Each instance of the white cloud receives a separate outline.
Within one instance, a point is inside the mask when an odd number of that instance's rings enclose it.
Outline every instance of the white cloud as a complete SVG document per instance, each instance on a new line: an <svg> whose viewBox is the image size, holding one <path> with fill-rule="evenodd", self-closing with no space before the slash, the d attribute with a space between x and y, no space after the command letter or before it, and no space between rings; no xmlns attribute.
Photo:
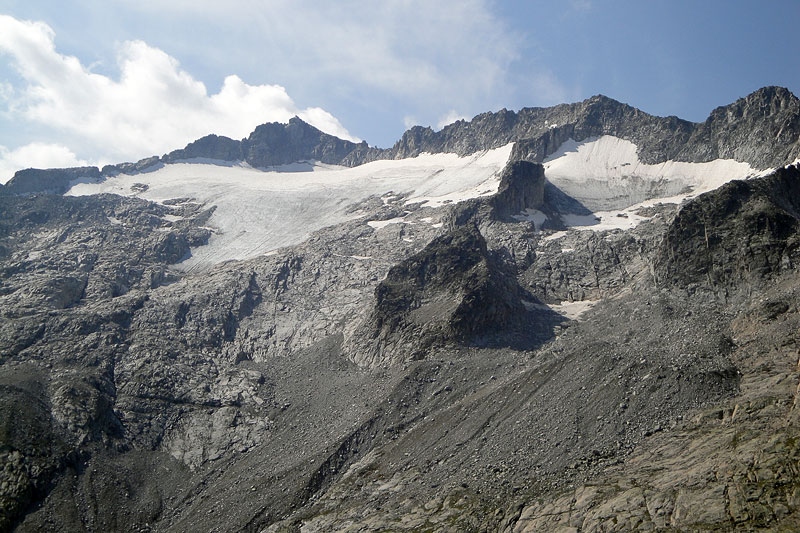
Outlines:
<svg viewBox="0 0 800 533"><path fill-rule="evenodd" d="M255 4L250 0L233 0L223 3L208 0L163 2L155 0L140 0L129 6L154 16L178 17L191 7L194 16L203 21L211 19L226 28L235 28L252 43L258 43L264 61L281 79L342 92L374 92L391 97L407 114L415 114L427 123L433 123L446 110L454 107L463 111L478 112L497 104L506 105L515 89L509 81L510 65L519 58L524 38L516 33L498 16L491 0L386 0L379 2L356 0L321 2L309 0L264 0Z"/></svg>
<svg viewBox="0 0 800 533"><path fill-rule="evenodd" d="M416 125L417 125L421 124L420 123L415 116L407 115L403 117L403 122L406 129L407 130L411 128Z"/></svg>
<svg viewBox="0 0 800 533"><path fill-rule="evenodd" d="M54 43L55 32L43 22L22 21L0 14L0 52L9 55L15 68L28 85L24 87L3 87L0 96L8 102L11 115L55 129L73 151L90 153L99 159L132 160L178 148L199 137L211 133L237 138L245 137L259 124L272 121L284 122L297 115L325 132L357 142L334 116L319 107L299 108L280 85L249 85L234 75L228 76L218 94L209 94L205 85L180 68L178 61L164 52L141 41L131 41L120 44L117 58L120 74L118 80L92 72L75 57L59 54ZM20 149L6 154L41 155L38 151ZM24 166L34 166L13 157Z"/></svg>
<svg viewBox="0 0 800 533"><path fill-rule="evenodd" d="M451 110L443 116L437 123L437 129L441 129L448 125L453 123L459 120L467 120L467 117L459 114L456 110Z"/></svg>
<svg viewBox="0 0 800 533"><path fill-rule="evenodd" d="M78 158L70 149L63 145L42 143L35 142L12 150L0 145L0 183L5 183L12 177L17 170L28 168L60 168L82 166L86 166L90 163Z"/></svg>

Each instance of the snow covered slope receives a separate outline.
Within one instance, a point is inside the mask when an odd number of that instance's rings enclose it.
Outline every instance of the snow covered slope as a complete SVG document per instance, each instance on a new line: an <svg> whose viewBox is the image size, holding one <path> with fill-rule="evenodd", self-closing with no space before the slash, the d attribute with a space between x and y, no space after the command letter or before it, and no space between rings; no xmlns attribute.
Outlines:
<svg viewBox="0 0 800 533"><path fill-rule="evenodd" d="M107 177L98 183L88 180L74 183L67 195L111 193L160 201L177 198L188 198L217 208L208 223L214 231L208 245L193 249L192 256L180 265L187 270L201 269L226 260L248 258L303 241L315 230L362 216L351 208L356 203L372 196L403 195L406 203L417 202L433 207L495 193L499 185L499 175L509 158L513 147L512 143L503 147L463 157L453 154L423 154L414 158L378 161L351 168L307 162L265 169L254 169L248 165L208 160L193 160L167 164L148 172ZM591 210L592 214L580 213L562 214L562 220L567 226L595 230L630 228L645 218L634 213L639 207L660 201L678 203L687 197L711 190L731 180L757 175L749 165L731 160L717 160L706 163L667 162L655 165L639 162L636 144L613 136L604 136L579 142L570 140L544 161L545 175L550 182ZM517 218L534 221L538 228L547 217L541 212L531 210ZM398 220L370 221L375 230Z"/></svg>
<svg viewBox="0 0 800 533"><path fill-rule="evenodd" d="M695 195L712 190L734 179L742 179L758 174L749 164L727 159L720 159L704 163L694 163L670 161L653 165L642 163L637 156L637 147L634 143L612 136L603 136L579 142L572 140L566 142L544 162L546 176L549 181L593 211L611 212L631 207L647 200L658 199L662 201L678 203L690 195Z"/></svg>
<svg viewBox="0 0 800 533"><path fill-rule="evenodd" d="M433 207L469 198L493 194L499 187L499 174L509 158L513 144L462 158L453 154L424 154L410 159L377 161L352 168L316 164L294 165L289 168L258 170L245 165L211 164L207 161L167 164L153 171L131 175L121 174L97 183L74 183L67 195L111 193L160 201L177 198L189 198L217 208L208 223L215 230L208 245L193 249L193 255L181 264L187 270L202 268L230 259L246 259L280 247L300 243L314 230L358 217L358 213L347 212L350 205L374 195L407 194L406 203L421 202Z"/></svg>

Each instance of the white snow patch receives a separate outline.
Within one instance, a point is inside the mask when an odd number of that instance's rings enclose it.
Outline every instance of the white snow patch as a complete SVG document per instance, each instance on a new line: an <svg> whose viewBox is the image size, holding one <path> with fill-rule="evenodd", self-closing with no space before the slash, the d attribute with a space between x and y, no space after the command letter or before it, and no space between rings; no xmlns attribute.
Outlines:
<svg viewBox="0 0 800 533"><path fill-rule="evenodd" d="M377 230L387 226L391 224L401 223L405 223L404 217L397 217L391 219L376 221L368 221L367 224L371 227Z"/></svg>
<svg viewBox="0 0 800 533"><path fill-rule="evenodd" d="M581 202L589 209L609 212L630 207L648 200L656 198L663 202L669 201L678 203L689 195L697 195L717 188L733 179L743 179L761 174L748 164L728 159L720 159L704 163L694 163L670 161L652 165L640 162L636 145L629 141L607 135L578 142L570 139L544 161L545 173L548 180L564 192Z"/></svg>
<svg viewBox="0 0 800 533"><path fill-rule="evenodd" d="M558 231L554 233L545 237L544 238L543 240L547 241L556 240L565 237L568 233L568 231Z"/></svg>
<svg viewBox="0 0 800 533"><path fill-rule="evenodd" d="M551 304L551 305L523 300L522 303L528 310L552 310L565 317L572 320L578 320L580 316L596 304L600 300L589 300L570 302L563 302L559 304Z"/></svg>
<svg viewBox="0 0 800 533"><path fill-rule="evenodd" d="M548 218L546 214L536 209L532 208L528 208L521 213L517 215L513 215L513 218L519 221L526 221L533 222L536 230L538 232L542 225Z"/></svg>
<svg viewBox="0 0 800 533"><path fill-rule="evenodd" d="M185 219L184 218L184 217L176 215L166 214L161 217L161 218L169 222L174 222Z"/></svg>
<svg viewBox="0 0 800 533"><path fill-rule="evenodd" d="M394 191L409 191L405 201L434 207L496 192L499 185L499 176L514 146L510 145L464 157L453 154L426 154L403 160L382 160L351 168L307 162L265 170L254 169L243 165L224 165L192 162L167 164L151 172L109 177L100 183L78 182L66 193L73 196L106 193L134 196L129 187L135 183L144 183L148 189L135 195L156 202L189 196L202 204L217 206L207 225L215 229L207 245L192 249L192 256L180 265L187 270L201 269L226 260L254 257L268 251L302 242L315 230L359 217L347 207L371 196L382 196Z"/></svg>
<svg viewBox="0 0 800 533"><path fill-rule="evenodd" d="M231 168L243 168L260 170L266 172L282 172L286 173L297 172L314 172L347 168L340 165L329 164L314 160L304 160L286 164L263 167L253 167L245 161L240 160L230 161L210 158L198 157L171 161L170 164L193 164L221 166ZM160 162L153 165L164 165Z"/></svg>
<svg viewBox="0 0 800 533"><path fill-rule="evenodd" d="M116 225L122 225L123 223L122 221L115 217L109 216L107 218L110 223Z"/></svg>
<svg viewBox="0 0 800 533"><path fill-rule="evenodd" d="M581 315L593 307L600 300L582 300L584 301L564 302L560 304L550 306L552 309L563 316L572 320L578 320Z"/></svg>
<svg viewBox="0 0 800 533"><path fill-rule="evenodd" d="M562 220L568 227L580 230L605 231L618 229L623 230L631 229L648 218L636 214L632 212L644 206L637 204L634 208L618 211L599 211L589 215L581 215L569 214L561 215Z"/></svg>
<svg viewBox="0 0 800 533"><path fill-rule="evenodd" d="M443 225L443 223L439 222L441 223L437 223L431 224L432 229L433 228L435 228L437 229L442 227Z"/></svg>

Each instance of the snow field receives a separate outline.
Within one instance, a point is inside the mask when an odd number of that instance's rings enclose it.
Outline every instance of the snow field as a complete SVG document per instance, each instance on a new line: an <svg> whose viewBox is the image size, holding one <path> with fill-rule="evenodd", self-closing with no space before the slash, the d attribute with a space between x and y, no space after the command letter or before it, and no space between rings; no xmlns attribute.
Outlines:
<svg viewBox="0 0 800 533"><path fill-rule="evenodd" d="M186 196L216 209L207 224L214 229L208 245L194 248L190 257L180 265L188 271L202 269L225 260L250 258L278 248L300 243L316 230L362 216L358 213L348 213L348 206L374 195L407 194L405 202L434 207L495 193L499 185L499 175L509 158L513 144L464 157L453 154L426 154L403 160L382 160L351 168L302 162L285 167L262 170L243 164L210 164L208 160L186 162L163 165L150 172L109 177L99 183L76 182L66 194L73 195L108 193L139 197L158 202ZM135 184L148 185L145 191L136 193L130 188ZM395 221L372 221L371 226L378 228Z"/></svg>
<svg viewBox="0 0 800 533"><path fill-rule="evenodd" d="M578 200L592 211L618 212L653 199L663 202L679 203L690 195L696 195L715 189L731 180L746 178L758 174L750 165L732 160L716 160L704 163L694 163L670 161L652 165L640 162L636 145L629 141L608 135L579 142L570 139L544 161L545 175L550 182L567 194Z"/></svg>

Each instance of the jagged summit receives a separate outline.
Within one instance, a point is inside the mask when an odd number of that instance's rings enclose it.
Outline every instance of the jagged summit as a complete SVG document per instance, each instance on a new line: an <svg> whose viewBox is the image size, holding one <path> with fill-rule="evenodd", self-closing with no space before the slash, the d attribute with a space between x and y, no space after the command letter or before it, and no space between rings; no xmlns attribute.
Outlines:
<svg viewBox="0 0 800 533"><path fill-rule="evenodd" d="M594 137L612 135L637 144L639 159L651 164L669 161L704 162L722 158L734 159L760 169L781 167L800 157L800 101L787 89L780 87L764 87L733 103L713 110L706 122L694 123L674 116L658 117L603 95L595 95L581 102L545 107L523 108L516 112L507 109L479 114L469 121L460 120L436 131L429 127L415 126L406 131L391 149L382 149L369 146L365 141L356 144L322 132L296 116L286 124L274 122L260 125L245 139L237 140L211 134L163 156L147 158L138 162L107 166L101 170L104 175L142 171L157 164L198 158L231 162L243 161L257 168L270 167L308 160L353 167L377 160L414 157L422 153L455 153L462 156L503 146L511 142L517 143L513 159L541 162L568 140L582 141ZM45 190L61 190L74 178L75 168L59 177L58 172L50 172L45 179L37 170L29 169L17 173L5 190L9 193L27 193Z"/></svg>
<svg viewBox="0 0 800 533"><path fill-rule="evenodd" d="M544 108L524 108L516 112L503 109L495 113L481 113L468 122L460 121L435 132L429 128L416 127L406 132L389 152L392 157L408 157L423 152L445 151L465 154L513 141L518 143L515 158L541 162L569 138L578 141L610 134L635 143L641 160L649 164L669 161L705 162L720 158L731 158L762 169L779 167L793 161L800 153L800 147L797 143L797 126L800 116L796 97L785 88L766 87L732 104L716 109L704 123L694 123L674 116L658 117L603 95L595 95L581 102ZM747 121L738 121L734 127L730 120L720 120L723 115L743 116ZM750 129L753 133L743 138L741 132ZM771 136L778 136L777 143L771 142Z"/></svg>
<svg viewBox="0 0 800 533"><path fill-rule="evenodd" d="M748 112L758 111L768 115L774 115L786 109L795 110L800 106L800 100L788 88L777 86L767 86L759 89L742 98L738 99L734 102L726 106L721 106L712 111L711 115L712 117L719 112L724 111L729 112L734 111L738 111L744 114Z"/></svg>
<svg viewBox="0 0 800 533"><path fill-rule="evenodd" d="M267 167L287 164L303 160L316 160L324 163L337 164L354 151L367 149L366 142L356 144L325 133L295 116L286 124L276 122L259 125L247 138L237 141L224 137L209 135L191 143L181 150L176 150L164 156L161 161L170 162L198 158L218 159L224 161L244 161L255 167Z"/></svg>

